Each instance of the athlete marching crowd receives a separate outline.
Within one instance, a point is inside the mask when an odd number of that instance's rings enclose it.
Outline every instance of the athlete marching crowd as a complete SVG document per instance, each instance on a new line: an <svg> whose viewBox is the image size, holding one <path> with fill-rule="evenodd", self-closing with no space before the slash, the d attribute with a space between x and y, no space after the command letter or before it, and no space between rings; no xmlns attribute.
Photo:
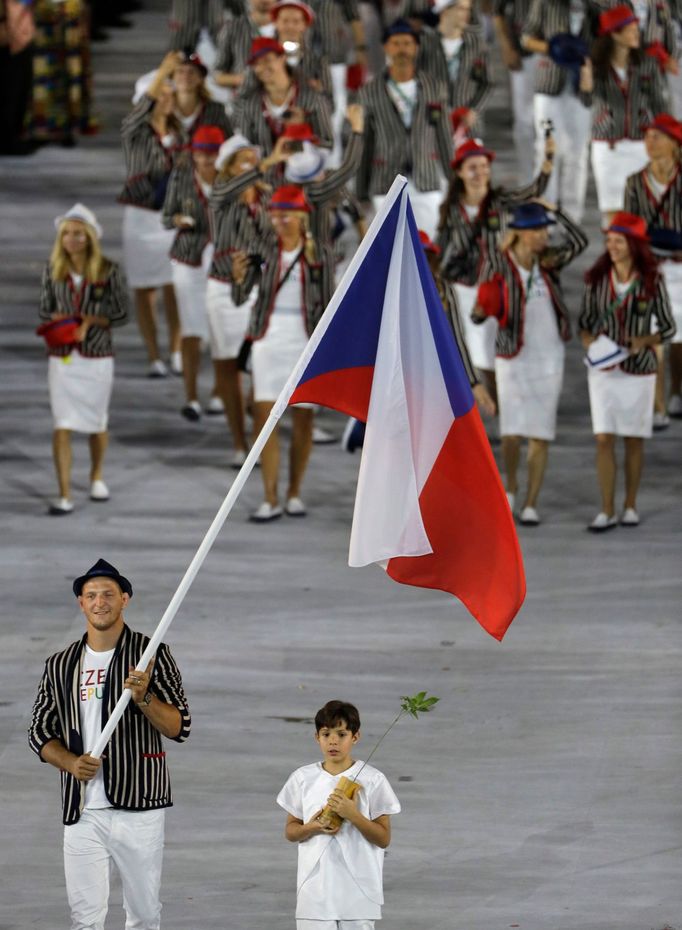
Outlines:
<svg viewBox="0 0 682 930"><path fill-rule="evenodd" d="M108 499L103 472L113 368L112 328L126 321L128 279L153 378L182 374L185 393L181 414L189 422L224 411L234 444L230 465L240 467L248 450L247 410L258 432L334 291L336 282L397 174L404 174L425 250L478 404L486 416L498 415L508 503L525 526L540 523L538 505L563 382L565 344L576 325L585 350L601 504L590 531L636 525L644 440L682 414L682 124L675 117L682 95L677 56L680 11L663 0L639 0L635 5L597 0L499 0L487 11L466 0L409 0L373 5L352 0L240 0L225 6L176 0L172 11L170 49L156 69L139 78L122 132L127 179L118 201L123 205L123 269L101 255L98 220L85 204L76 204L56 220L57 238L43 280L40 313L49 353L49 380L59 492L49 512L70 514L71 431L90 435L92 499ZM314 409L294 408L288 480L282 506L279 491L279 440L274 433L261 455L264 501L251 517L258 523L307 513L300 491L315 434ZM491 178L496 153L485 143L485 107L490 94L489 39L493 28L510 77L519 188L501 188ZM581 227L591 163L605 238L605 251L585 276L582 306L569 311L562 292L562 272L589 244ZM204 408L197 389L204 348L210 347L215 382ZM625 495L621 511L616 512L616 437L624 437ZM162 353L155 318L157 291L165 307L169 347ZM524 495L519 494L518 469L522 440L528 440L528 480Z"/></svg>

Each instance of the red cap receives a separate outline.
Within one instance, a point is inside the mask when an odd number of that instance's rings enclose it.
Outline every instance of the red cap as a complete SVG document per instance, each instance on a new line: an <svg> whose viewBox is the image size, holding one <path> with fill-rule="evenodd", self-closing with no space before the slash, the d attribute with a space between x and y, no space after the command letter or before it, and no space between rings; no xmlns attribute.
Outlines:
<svg viewBox="0 0 682 930"><path fill-rule="evenodd" d="M314 134L311 126L306 123L290 123L285 126L282 137L289 140L302 141L307 141L317 145L319 141L318 137Z"/></svg>
<svg viewBox="0 0 682 930"><path fill-rule="evenodd" d="M477 297L477 304L483 311L486 316L496 318L503 322L507 312L508 300L508 288L504 277L498 272L493 275L491 279L480 284L478 288Z"/></svg>
<svg viewBox="0 0 682 930"><path fill-rule="evenodd" d="M465 106L461 106L452 110L450 114L451 127L453 132L457 132L465 116L470 112L470 108Z"/></svg>
<svg viewBox="0 0 682 930"><path fill-rule="evenodd" d="M621 211L614 214L608 227L605 232L614 232L644 242L648 242L649 240L646 221L641 217L625 211Z"/></svg>
<svg viewBox="0 0 682 930"><path fill-rule="evenodd" d="M181 58L180 64L189 64L197 68L205 78L208 73L208 69L201 59L199 55L189 49L185 49L180 52Z"/></svg>
<svg viewBox="0 0 682 930"><path fill-rule="evenodd" d="M348 64L346 84L348 90L353 91L359 90L364 84L366 75L364 66L356 63L354 64Z"/></svg>
<svg viewBox="0 0 682 930"><path fill-rule="evenodd" d="M661 113L656 115L652 121L643 127L644 132L650 129L655 129L667 135L682 146L682 123L667 113Z"/></svg>
<svg viewBox="0 0 682 930"><path fill-rule="evenodd" d="M441 254L441 248L433 242L425 231L419 230L419 237L425 252L430 252L437 256Z"/></svg>
<svg viewBox="0 0 682 930"><path fill-rule="evenodd" d="M220 127L213 125L200 125L191 137L191 150L198 150L217 151L225 140L225 135L223 131Z"/></svg>
<svg viewBox="0 0 682 930"><path fill-rule="evenodd" d="M270 14L272 20L275 21L279 12L284 9L289 8L297 9L302 12L306 20L307 25L311 26L314 20L315 16L313 9L306 3L301 0L279 0L279 2L275 3L271 9Z"/></svg>
<svg viewBox="0 0 682 930"><path fill-rule="evenodd" d="M295 185L283 185L273 192L268 208L270 209L303 211L308 213L311 212L311 208L303 190L299 187Z"/></svg>
<svg viewBox="0 0 682 930"><path fill-rule="evenodd" d="M457 148L451 166L454 169L458 168L464 160L470 157L479 156L485 157L490 161L495 160L495 153L491 150L486 148L479 140L473 139L468 139Z"/></svg>
<svg viewBox="0 0 682 930"><path fill-rule="evenodd" d="M637 22L637 18L634 13L633 8L626 4L621 4L604 11L599 15L599 35L601 36L619 31L630 23Z"/></svg>
<svg viewBox="0 0 682 930"><path fill-rule="evenodd" d="M262 37L254 38L251 45L250 55L247 64L251 65L264 55L272 52L278 55L285 55L285 50L281 43L274 38Z"/></svg>
<svg viewBox="0 0 682 930"><path fill-rule="evenodd" d="M48 347L53 348L75 344L75 334L81 323L81 317L77 316L73 316L55 320L44 323L36 329L36 334L43 337Z"/></svg>

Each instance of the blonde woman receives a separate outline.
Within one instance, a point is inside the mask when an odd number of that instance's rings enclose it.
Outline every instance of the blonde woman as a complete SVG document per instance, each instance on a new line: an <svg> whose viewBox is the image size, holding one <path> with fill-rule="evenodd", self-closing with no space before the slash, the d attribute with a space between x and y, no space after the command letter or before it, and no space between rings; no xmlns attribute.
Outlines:
<svg viewBox="0 0 682 930"><path fill-rule="evenodd" d="M79 202L55 221L57 235L50 259L43 273L39 313L41 320L47 324L73 317L81 320L70 344L49 344L48 383L54 424L53 451L60 496L51 503L49 512L54 515L69 514L73 509L70 486L72 456L70 434L74 431L88 434L91 460L90 481L90 499L97 501L108 501L109 491L103 479L103 464L108 441L108 413L114 370L111 328L125 323L128 311L127 289L117 265L101 255L99 241L102 231L93 212Z"/></svg>

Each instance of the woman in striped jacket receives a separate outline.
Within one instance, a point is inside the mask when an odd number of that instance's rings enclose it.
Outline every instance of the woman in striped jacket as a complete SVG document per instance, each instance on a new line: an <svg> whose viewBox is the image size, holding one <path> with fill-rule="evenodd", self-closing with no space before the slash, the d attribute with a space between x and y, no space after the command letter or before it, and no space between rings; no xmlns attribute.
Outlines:
<svg viewBox="0 0 682 930"><path fill-rule="evenodd" d="M518 206L509 225L510 235L501 250L493 249L488 252L474 313L475 320L482 322L490 315L498 321L495 370L507 493L513 510L518 489L517 473L522 438L528 438L528 487L520 518L523 525L536 526L540 521L536 506L546 467L550 442L555 438L557 409L563 381L564 344L570 337L570 324L558 274L587 247L587 238L579 227L561 210L553 210L566 235L566 241L558 247L549 247L548 227L554 223L541 203L533 202Z"/></svg>
<svg viewBox="0 0 682 930"><path fill-rule="evenodd" d="M208 272L211 265L213 249L208 201L217 172L214 164L225 135L218 126L199 126L191 139L191 158L185 157L179 160L171 174L163 208L163 220L165 227L176 231L171 253L174 285L180 318L182 363L186 400L180 412L188 420L194 422L200 420L202 411L198 398L198 377L201 354L201 341L209 339L206 309L206 292ZM223 413L222 403L214 390L208 412Z"/></svg>
<svg viewBox="0 0 682 930"><path fill-rule="evenodd" d="M97 501L108 501L109 491L103 480L103 465L108 442L108 412L114 373L113 348L111 329L126 322L128 300L126 286L117 265L102 256L99 243L102 232L94 214L82 204L75 204L68 212L56 220L57 235L50 259L43 273L39 312L49 349L48 383L54 424L53 451L60 496L51 503L49 512L54 515L69 514L73 509L70 490L72 456L70 434L74 431L88 434L91 460L90 481L90 499ZM76 318L79 323L71 341L51 342L54 327L62 326L69 318Z"/></svg>
<svg viewBox="0 0 682 930"><path fill-rule="evenodd" d="M669 358L671 381L667 412L676 417L682 416L682 172L680 162L680 148L682 144L682 123L667 114L658 114L646 129L644 138L649 162L645 168L628 178L625 190L625 210L642 217L646 221L653 251L659 256L659 269L664 278L676 326L676 332L671 341ZM663 351L663 346L655 348L659 356L659 370L657 378L654 429L664 428L667 424Z"/></svg>
<svg viewBox="0 0 682 930"><path fill-rule="evenodd" d="M180 125L175 115L175 94L170 78L175 62L175 55L167 55L150 84L145 78L138 80L131 113L123 120L121 132L126 164L126 180L118 201L124 205L123 228L123 244L124 264L129 285L133 287L138 323L148 354L150 377L165 377L167 369L160 356L155 317L155 299L157 289L162 289L169 335L171 365L174 372L181 373L180 332L169 254L175 234L163 226L161 212L175 152L180 141Z"/></svg>
<svg viewBox="0 0 682 930"><path fill-rule="evenodd" d="M623 4L601 13L599 20L599 36L594 45L592 55L594 67L592 146L592 164L597 190L599 207L607 223L611 213L622 209L626 181L629 175L643 168L648 161L641 128L650 122L653 117L666 109L665 87L657 60L640 53L641 36L638 22L631 7Z"/></svg>
<svg viewBox="0 0 682 930"><path fill-rule="evenodd" d="M599 532L616 527L615 502L616 469L615 448L616 436L623 436L625 447L625 498L621 524L630 527L638 526L637 497L643 465L643 439L651 436L657 361L654 347L672 338L675 329L664 281L647 244L647 231L644 219L626 212L617 212L607 230L606 251L587 273L579 324L583 343L593 364L587 371L592 423L597 449L597 471L603 507L588 529ZM614 366L599 362L607 348L627 350L628 356ZM597 346L590 352L591 345L603 334L612 342L596 356Z"/></svg>
<svg viewBox="0 0 682 930"><path fill-rule="evenodd" d="M302 190L294 185L285 185L275 191L269 205L270 216L277 236L269 241L258 267L241 253L233 255L233 277L248 291L258 282L258 296L252 310L248 338L252 345L251 355L254 399L254 429L257 434L263 427L284 385L324 310L323 298L331 272L331 250L314 242L308 231L308 218L311 208ZM289 477L285 509L288 516L305 517L306 509L299 495L312 445L313 408L309 405L298 405L292 409L293 424ZM278 493L279 443L276 428L263 448L261 460L265 500L250 517L253 522L269 522L283 515Z"/></svg>
<svg viewBox="0 0 682 930"><path fill-rule="evenodd" d="M226 112L224 105L211 99L204 82L208 72L198 55L186 51L182 52L172 52L169 57L174 63L171 71L176 97L176 107L175 114L181 124L181 140L183 145L189 145L192 136L200 126L210 125L219 127L227 139L233 132L232 123Z"/></svg>
<svg viewBox="0 0 682 930"><path fill-rule="evenodd" d="M465 338L474 365L482 374L488 390L494 394L495 341L496 323L491 319L482 326L473 325L471 311L475 303L478 280L488 249L496 249L506 229L506 212L516 205L543 194L551 174L554 145L552 138L548 137L545 143L545 158L539 175L532 184L516 189L505 189L491 186L491 165L496 153L474 140L469 140L458 147L452 164L453 174L447 196L441 207L437 241L442 253L442 276L454 285L462 315Z"/></svg>

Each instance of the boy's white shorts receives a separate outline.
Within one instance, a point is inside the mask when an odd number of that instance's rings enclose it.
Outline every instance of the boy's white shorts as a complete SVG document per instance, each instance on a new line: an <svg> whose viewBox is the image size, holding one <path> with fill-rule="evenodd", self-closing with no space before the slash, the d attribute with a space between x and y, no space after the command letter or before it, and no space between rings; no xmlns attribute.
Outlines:
<svg viewBox="0 0 682 930"><path fill-rule="evenodd" d="M296 919L297 930L374 930L375 924L374 920L318 920Z"/></svg>

